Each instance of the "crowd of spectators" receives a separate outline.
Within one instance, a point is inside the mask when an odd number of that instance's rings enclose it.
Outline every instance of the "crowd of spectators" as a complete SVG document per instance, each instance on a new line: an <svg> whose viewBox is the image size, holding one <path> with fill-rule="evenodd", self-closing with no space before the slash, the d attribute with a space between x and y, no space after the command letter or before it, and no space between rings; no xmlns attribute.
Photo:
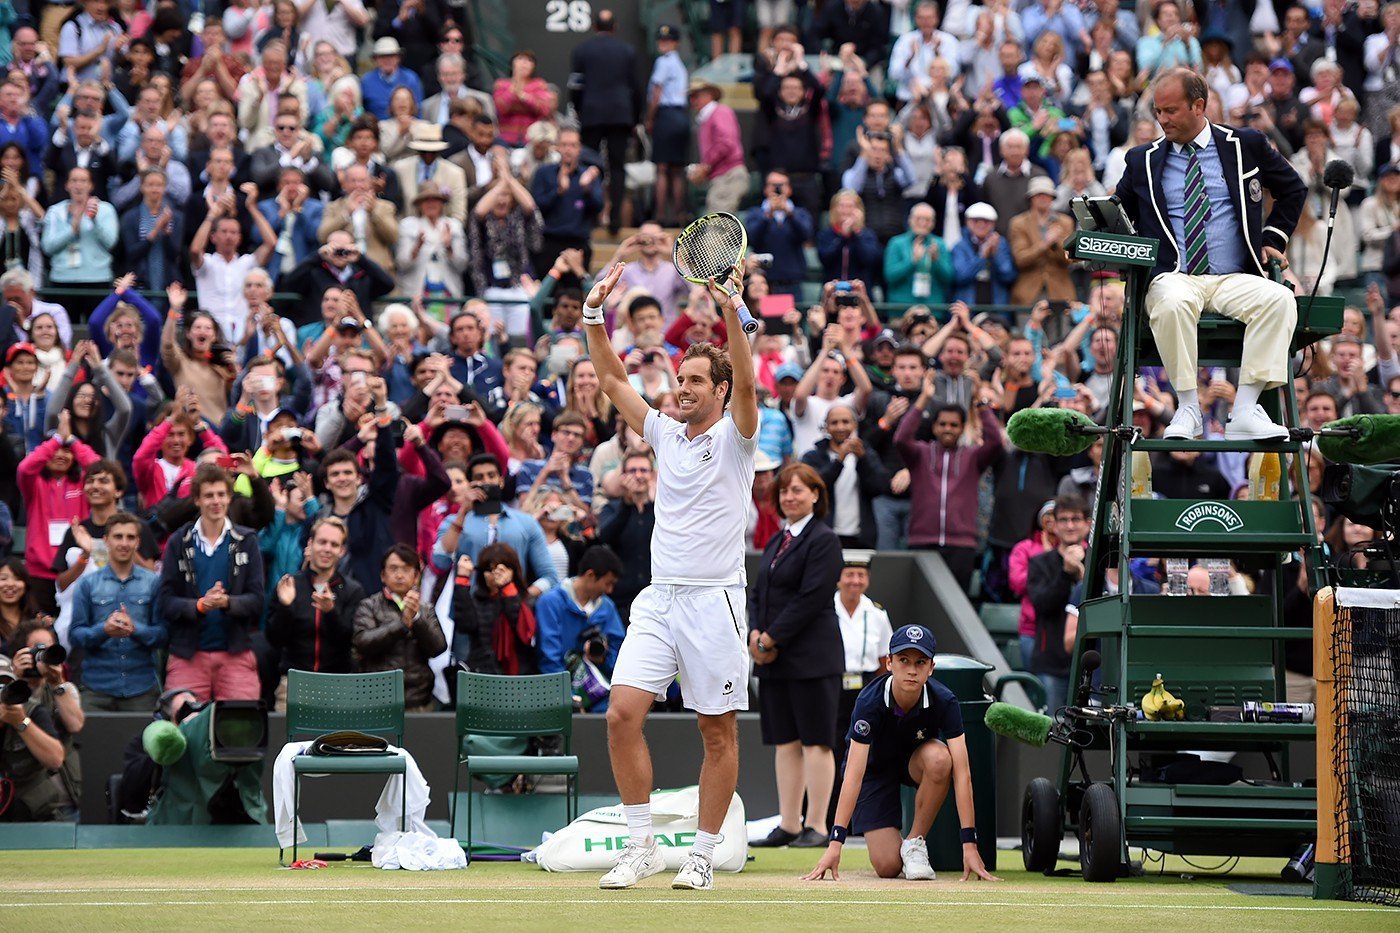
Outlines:
<svg viewBox="0 0 1400 933"><path fill-rule="evenodd" d="M1070 198L1113 191L1128 148L1157 137L1147 85L1159 70L1184 64L1206 73L1212 122L1264 132L1310 186L1308 207L1288 249L1294 285L1352 298L1343 333L1307 355L1294 389L1307 424L1354 412L1400 412L1400 334L1400 16L1400 4L1325 0L1320 10L1287 3L1072 2L826 3L817 8L758 0L756 37L739 2L712 3L713 52L752 53L755 110L725 100L725 87L690 75L674 25L645 38L619 35L606 9L573 52L568 82L548 83L527 49L492 83L471 56L473 25L445 0L242 3L194 14L174 0L87 0L22 14L0 1L0 358L5 399L0 441L0 539L25 541L0 567L0 638L17 671L43 674L33 724L68 749L86 710L151 710L161 689L186 686L201 698L262 698L276 706L288 668L341 672L403 668L411 709L449 705L452 664L502 673L570 670L586 707L600 710L632 600L648 581L655 475L651 453L603 397L579 327L601 229L636 228L615 249L630 265L607 307L612 344L650 404L677 414L675 367L688 347L730 339L706 291L683 282L667 259L675 225L706 209L740 212L750 235L746 302L767 324L755 343L762 410L749 543L761 552L785 525L778 471L801 462L823 487L821 516L844 548L936 551L974 599L1021 603L1022 663L1062 690L1099 454L1055 459L1014 449L1003 434L1011 413L1047 404L1104 416L1124 309L1123 286L1067 260ZM1239 497L1249 491L1243 455L1190 453L1157 456L1152 481L1160 495ZM1171 419L1176 395L1159 370L1139 373L1133 419L1150 435ZM1324 164L1337 157L1356 167L1323 271ZM4 709L3 751L61 771L64 757ZM1209 436L1218 436L1237 373L1203 368L1198 384ZM1332 555L1351 562L1367 531L1322 513ZM28 648L57 641L71 649L66 666L44 664ZM1126 585L1159 586L1163 568L1145 563ZM831 592L843 625L865 596ZM641 128L655 172L634 173ZM72 793L33 811L72 814ZM1310 450L1307 476L1316 488L1322 456Z"/></svg>

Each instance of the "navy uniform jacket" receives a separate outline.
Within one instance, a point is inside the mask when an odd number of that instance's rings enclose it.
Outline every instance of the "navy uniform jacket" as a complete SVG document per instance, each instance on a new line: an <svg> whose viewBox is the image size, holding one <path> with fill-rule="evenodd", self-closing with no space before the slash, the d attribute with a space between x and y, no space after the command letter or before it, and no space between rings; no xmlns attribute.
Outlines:
<svg viewBox="0 0 1400 933"><path fill-rule="evenodd" d="M891 695L891 674L885 674L869 683L857 696L846 741L870 745L865 777L898 777L902 783L913 783L908 774L909 761L915 750L926 741L940 738L946 741L964 735L959 701L947 687L931 677L926 683L922 700L914 709L902 715L896 715L897 706Z"/></svg>
<svg viewBox="0 0 1400 933"><path fill-rule="evenodd" d="M636 48L611 34L599 33L579 44L572 51L569 84L581 127L613 125L634 125L638 123L644 99Z"/></svg>
<svg viewBox="0 0 1400 933"><path fill-rule="evenodd" d="M1242 225L1241 233L1253 265L1242 271L1267 277L1260 255L1265 245L1285 252L1307 196L1307 186L1288 162L1271 147L1266 137L1254 129L1210 125L1236 214ZM1179 271L1181 262L1162 187L1163 168L1172 143L1163 137L1128 151L1125 168L1116 192L1140 236L1158 240L1161 245L1152 275ZM1262 216L1264 189L1273 196L1273 207L1267 218Z"/></svg>

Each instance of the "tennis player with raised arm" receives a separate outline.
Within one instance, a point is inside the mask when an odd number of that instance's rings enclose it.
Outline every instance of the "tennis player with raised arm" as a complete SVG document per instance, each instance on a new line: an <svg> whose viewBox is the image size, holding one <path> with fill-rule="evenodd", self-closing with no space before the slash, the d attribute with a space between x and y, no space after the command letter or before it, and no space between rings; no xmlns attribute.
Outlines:
<svg viewBox="0 0 1400 933"><path fill-rule="evenodd" d="M745 611L745 541L759 419L752 352L741 325L740 301L714 279L708 286L729 333L729 353L712 345L692 344L679 366L677 395L681 416L677 421L651 408L632 387L603 325L602 305L625 267L619 262L594 284L583 312L589 349L602 388L633 429L654 448L657 464L656 518L651 547L652 580L632 604L630 625L615 664L607 720L611 763L628 824L629 840L615 866L600 880L603 889L626 889L664 868L653 832L649 801L654 773L642 726L651 707L679 675L684 704L697 713L705 755L699 778L699 829L690 855L673 880L673 889L711 889L713 853L738 780L737 711L747 709L748 655L741 616ZM736 294L742 293L742 274L734 268L728 280Z"/></svg>

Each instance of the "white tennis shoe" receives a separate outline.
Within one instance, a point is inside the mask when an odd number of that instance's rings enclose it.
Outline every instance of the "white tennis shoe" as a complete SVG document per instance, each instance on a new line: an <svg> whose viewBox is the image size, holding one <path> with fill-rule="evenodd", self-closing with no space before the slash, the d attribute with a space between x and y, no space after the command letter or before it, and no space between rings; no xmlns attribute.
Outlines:
<svg viewBox="0 0 1400 933"><path fill-rule="evenodd" d="M925 837L919 836L905 839L901 845L900 852L903 865L903 875L906 880L934 880L936 876L930 862Z"/></svg>
<svg viewBox="0 0 1400 933"><path fill-rule="evenodd" d="M630 840L612 869L601 878L599 883L600 889L617 890L630 888L642 880L663 871L664 866L656 840L649 836L646 843L637 843Z"/></svg>
<svg viewBox="0 0 1400 933"><path fill-rule="evenodd" d="M672 882L672 888L679 890L711 890L713 886L712 881L712 860L706 857L692 852L687 858Z"/></svg>
<svg viewBox="0 0 1400 933"><path fill-rule="evenodd" d="M1192 440L1201 438L1204 434L1202 412L1198 406L1185 405L1178 409L1169 425L1164 432L1163 437L1167 439Z"/></svg>
<svg viewBox="0 0 1400 933"><path fill-rule="evenodd" d="M1230 418L1225 429L1226 439L1286 440L1289 435L1287 427L1274 423L1265 412L1262 405L1256 405L1252 408L1237 414Z"/></svg>

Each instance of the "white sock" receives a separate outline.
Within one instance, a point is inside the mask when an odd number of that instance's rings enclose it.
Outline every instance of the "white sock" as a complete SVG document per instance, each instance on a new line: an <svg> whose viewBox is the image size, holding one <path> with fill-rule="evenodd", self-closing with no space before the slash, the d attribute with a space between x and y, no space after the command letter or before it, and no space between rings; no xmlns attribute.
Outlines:
<svg viewBox="0 0 1400 933"><path fill-rule="evenodd" d="M623 805L629 831L630 840L639 844L644 844L652 834L652 818L649 803L631 805Z"/></svg>
<svg viewBox="0 0 1400 933"><path fill-rule="evenodd" d="M1251 384L1242 384L1238 386L1231 414L1231 419L1252 410L1257 403L1264 387L1264 383L1255 383Z"/></svg>
<svg viewBox="0 0 1400 933"><path fill-rule="evenodd" d="M1188 407L1194 407L1199 408L1198 388L1193 387L1189 389L1182 388L1177 390L1178 400L1178 410L1184 409Z"/></svg>
<svg viewBox="0 0 1400 933"><path fill-rule="evenodd" d="M702 856L709 860L713 860L714 851L721 838L720 834L700 831L696 833L692 850L694 854Z"/></svg>

